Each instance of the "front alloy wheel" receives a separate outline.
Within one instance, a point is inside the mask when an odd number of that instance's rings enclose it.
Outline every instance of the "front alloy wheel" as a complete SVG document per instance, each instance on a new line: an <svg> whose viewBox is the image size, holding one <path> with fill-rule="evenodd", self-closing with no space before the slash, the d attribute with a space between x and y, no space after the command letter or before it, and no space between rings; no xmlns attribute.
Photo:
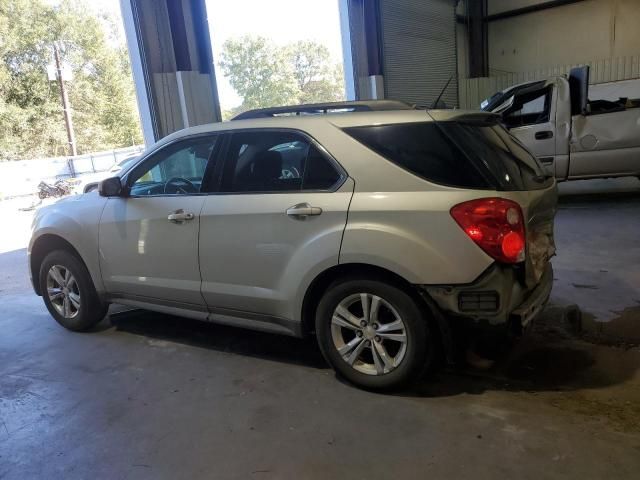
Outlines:
<svg viewBox="0 0 640 480"><path fill-rule="evenodd" d="M103 319L109 306L100 300L90 275L85 265L77 255L65 250L57 250L47 254L40 265L39 278L39 286L46 306L50 313L56 321L66 328L75 331L85 331L90 329Z"/></svg>
<svg viewBox="0 0 640 480"><path fill-rule="evenodd" d="M47 276L47 294L52 305L60 315L67 319L71 319L77 316L81 306L81 297L77 281L69 269L59 265L53 265L49 270Z"/></svg>

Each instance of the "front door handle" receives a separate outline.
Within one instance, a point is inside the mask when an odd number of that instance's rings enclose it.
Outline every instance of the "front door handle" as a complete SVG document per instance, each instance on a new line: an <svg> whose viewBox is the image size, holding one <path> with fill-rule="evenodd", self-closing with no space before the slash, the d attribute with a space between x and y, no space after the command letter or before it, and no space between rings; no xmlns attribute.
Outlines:
<svg viewBox="0 0 640 480"><path fill-rule="evenodd" d="M167 220L173 223L182 223L186 221L194 219L195 215L192 213L185 213L183 209L180 209L168 215Z"/></svg>
<svg viewBox="0 0 640 480"><path fill-rule="evenodd" d="M540 140L544 139L548 139L553 138L553 132L551 131L539 131L535 133L535 139Z"/></svg>
<svg viewBox="0 0 640 480"><path fill-rule="evenodd" d="M313 207L307 203L302 203L291 207L286 210L286 214L290 216L302 219L308 216L314 216L322 214L322 209L318 207Z"/></svg>

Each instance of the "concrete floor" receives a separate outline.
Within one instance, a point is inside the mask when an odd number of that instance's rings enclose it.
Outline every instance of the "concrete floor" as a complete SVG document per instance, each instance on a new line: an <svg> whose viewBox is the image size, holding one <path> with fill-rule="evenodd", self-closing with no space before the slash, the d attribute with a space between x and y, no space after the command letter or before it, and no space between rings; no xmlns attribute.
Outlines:
<svg viewBox="0 0 640 480"><path fill-rule="evenodd" d="M493 371L481 374L469 371L445 372L395 396L362 392L340 381L327 366L313 342L201 323L144 312L116 313L93 333L75 334L60 328L48 315L40 299L31 293L26 274L25 251L16 235L0 249L0 479L49 478L219 478L223 479L396 478L565 478L596 479L639 478L640 464L640 349L616 348L594 343L604 331L600 326L588 339L571 337L557 326L562 306L578 302L598 325L625 324L631 334L639 323L640 276L640 183L624 180L566 185L557 223L558 256L554 261L557 276L552 305L534 332L508 352ZM26 222L21 214L13 217L17 223Z"/></svg>

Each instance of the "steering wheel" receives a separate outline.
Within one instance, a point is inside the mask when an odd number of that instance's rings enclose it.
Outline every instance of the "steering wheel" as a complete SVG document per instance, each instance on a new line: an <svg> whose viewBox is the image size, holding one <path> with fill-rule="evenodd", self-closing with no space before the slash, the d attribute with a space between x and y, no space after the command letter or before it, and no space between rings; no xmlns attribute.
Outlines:
<svg viewBox="0 0 640 480"><path fill-rule="evenodd" d="M297 168L292 166L288 169L283 169L281 178L283 179L287 179L300 178L300 174Z"/></svg>
<svg viewBox="0 0 640 480"><path fill-rule="evenodd" d="M173 177L165 182L164 187L164 194L182 194L197 193L198 191L197 187L190 181L184 178L180 177Z"/></svg>

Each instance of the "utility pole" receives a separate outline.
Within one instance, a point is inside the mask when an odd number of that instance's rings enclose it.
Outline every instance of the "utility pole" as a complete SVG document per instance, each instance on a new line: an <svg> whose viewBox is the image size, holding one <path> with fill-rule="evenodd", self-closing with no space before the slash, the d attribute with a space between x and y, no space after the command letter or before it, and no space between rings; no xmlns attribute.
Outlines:
<svg viewBox="0 0 640 480"><path fill-rule="evenodd" d="M61 95L64 117L68 139L70 155L72 156L76 156L77 152L70 107L69 101L62 74L62 70L58 48L56 44L54 44L54 55L56 72L56 76L59 84Z"/></svg>

